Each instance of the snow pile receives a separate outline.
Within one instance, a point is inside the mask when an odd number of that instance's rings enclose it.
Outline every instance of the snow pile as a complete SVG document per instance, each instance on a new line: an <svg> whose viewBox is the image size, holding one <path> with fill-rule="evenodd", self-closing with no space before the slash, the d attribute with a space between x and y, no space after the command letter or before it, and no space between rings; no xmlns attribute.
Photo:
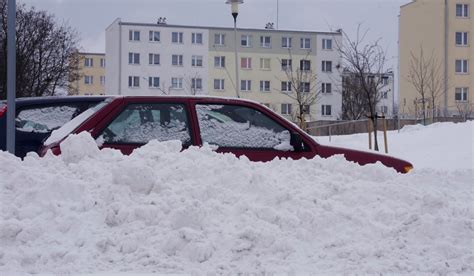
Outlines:
<svg viewBox="0 0 474 276"><path fill-rule="evenodd" d="M412 274L429 273L470 275L474 270L472 242L474 235L472 200L473 169L454 170L416 169L412 173L403 175L377 164L360 167L337 156L329 159L297 160L276 160L265 163L257 163L228 154L216 154L210 147L192 148L180 153L180 142L173 141L161 143L153 141L128 156L109 149L99 151L93 139L87 133L71 136L62 146L63 155L59 157L49 155L43 158L30 154L24 161L0 151L0 274L13 272L46 273L141 272L180 273L291 273L358 274L379 273ZM424 135L421 130L413 132L414 136ZM407 150L418 146L406 144Z"/></svg>
<svg viewBox="0 0 474 276"><path fill-rule="evenodd" d="M387 140L388 142L389 154L410 161L416 169L426 168L446 170L469 169L474 169L474 121L469 121L465 123L437 123L426 126L418 125L410 125L403 128L399 131L389 131ZM317 141L324 144L354 148L362 150L368 150L368 134L362 134L339 136L332 136L330 142L328 137L316 137ZM379 147L382 152L384 149L383 132L378 132Z"/></svg>

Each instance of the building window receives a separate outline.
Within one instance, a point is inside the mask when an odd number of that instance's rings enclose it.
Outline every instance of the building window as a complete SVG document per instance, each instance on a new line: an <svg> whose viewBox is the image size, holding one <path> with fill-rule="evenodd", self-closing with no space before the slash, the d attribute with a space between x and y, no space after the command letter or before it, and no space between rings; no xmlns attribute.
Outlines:
<svg viewBox="0 0 474 276"><path fill-rule="evenodd" d="M158 77L149 77L148 81L149 87L150 88L159 88L160 86L160 78Z"/></svg>
<svg viewBox="0 0 474 276"><path fill-rule="evenodd" d="M140 78L137 76L129 76L128 79L128 86L131 88L135 88L140 86L139 82Z"/></svg>
<svg viewBox="0 0 474 276"><path fill-rule="evenodd" d="M282 81L281 84L281 92L291 92L292 90L292 83L289 81Z"/></svg>
<svg viewBox="0 0 474 276"><path fill-rule="evenodd" d="M174 89L182 89L183 87L183 78L180 78L175 77L171 78L171 88Z"/></svg>
<svg viewBox="0 0 474 276"><path fill-rule="evenodd" d="M389 92L385 91L381 93L381 97L384 99L387 99L388 97L388 93Z"/></svg>
<svg viewBox="0 0 474 276"><path fill-rule="evenodd" d="M260 58L260 69L266 70L270 70L270 60L272 59L268 58Z"/></svg>
<svg viewBox="0 0 474 276"><path fill-rule="evenodd" d="M183 66L183 55L172 55L172 65L175 66Z"/></svg>
<svg viewBox="0 0 474 276"><path fill-rule="evenodd" d="M305 71L310 71L311 69L311 64L310 60L300 60L300 70Z"/></svg>
<svg viewBox="0 0 474 276"><path fill-rule="evenodd" d="M389 78L387 77L382 77L381 79L382 85L388 85L389 83Z"/></svg>
<svg viewBox="0 0 474 276"><path fill-rule="evenodd" d="M310 105L303 105L302 109L303 107L303 113L307 115L310 115Z"/></svg>
<svg viewBox="0 0 474 276"><path fill-rule="evenodd" d="M251 47L251 43L252 37L251 35L241 35L241 46L246 47Z"/></svg>
<svg viewBox="0 0 474 276"><path fill-rule="evenodd" d="M105 58L101 58L100 61L100 67L105 68L106 64Z"/></svg>
<svg viewBox="0 0 474 276"><path fill-rule="evenodd" d="M457 73L461 73L465 74L468 73L468 60L456 60L455 63L455 72Z"/></svg>
<svg viewBox="0 0 474 276"><path fill-rule="evenodd" d="M468 101L468 87L457 87L459 88L455 88L455 101L460 102L464 102Z"/></svg>
<svg viewBox="0 0 474 276"><path fill-rule="evenodd" d="M218 56L214 57L214 67L219 68L225 68L225 56Z"/></svg>
<svg viewBox="0 0 474 276"><path fill-rule="evenodd" d="M388 112L388 106L383 105L381 106L380 107L380 112L383 114L387 114Z"/></svg>
<svg viewBox="0 0 474 276"><path fill-rule="evenodd" d="M160 42L160 32L158 31L149 31L149 41L152 42Z"/></svg>
<svg viewBox="0 0 474 276"><path fill-rule="evenodd" d="M331 105L324 105L320 106L322 107L322 115L325 116L331 116Z"/></svg>
<svg viewBox="0 0 474 276"><path fill-rule="evenodd" d="M261 80L263 81L260 81L260 91L263 92L269 92L270 90L270 81L266 80L268 81Z"/></svg>
<svg viewBox="0 0 474 276"><path fill-rule="evenodd" d="M225 45L225 34L215 34L214 37L214 45L223 46Z"/></svg>
<svg viewBox="0 0 474 276"><path fill-rule="evenodd" d="M281 62L281 66L283 71L292 70L292 60L290 59L282 59Z"/></svg>
<svg viewBox="0 0 474 276"><path fill-rule="evenodd" d="M174 43L183 44L183 32L172 32L172 43Z"/></svg>
<svg viewBox="0 0 474 276"><path fill-rule="evenodd" d="M469 4L456 4L456 17L460 17L467 18L469 17Z"/></svg>
<svg viewBox="0 0 474 276"><path fill-rule="evenodd" d="M140 41L140 31L136 30L129 30L129 41Z"/></svg>
<svg viewBox="0 0 474 276"><path fill-rule="evenodd" d="M282 37L282 48L291 48L292 46L292 38L290 37Z"/></svg>
<svg viewBox="0 0 474 276"><path fill-rule="evenodd" d="M202 79L200 78L192 78L191 81L191 88L197 90L202 90Z"/></svg>
<svg viewBox="0 0 474 276"><path fill-rule="evenodd" d="M220 90L220 91L224 90L224 79L214 79L214 90Z"/></svg>
<svg viewBox="0 0 474 276"><path fill-rule="evenodd" d="M310 83L311 82L300 82L300 91L302 92L309 93L311 88Z"/></svg>
<svg viewBox="0 0 474 276"><path fill-rule="evenodd" d="M300 41L300 48L303 49L309 49L311 48L310 43L311 45L311 39L309 38L301 38Z"/></svg>
<svg viewBox="0 0 474 276"><path fill-rule="evenodd" d="M158 54L149 53L149 65L159 65L160 63L160 55Z"/></svg>
<svg viewBox="0 0 474 276"><path fill-rule="evenodd" d="M195 67L202 67L203 65L203 56L195 55L193 55L192 58L192 66Z"/></svg>
<svg viewBox="0 0 474 276"><path fill-rule="evenodd" d="M252 67L251 62L251 58L249 57L244 57L242 58L241 59L241 68L244 69L251 69Z"/></svg>
<svg viewBox="0 0 474 276"><path fill-rule="evenodd" d="M84 67L93 67L93 58L85 58L84 61Z"/></svg>
<svg viewBox="0 0 474 276"><path fill-rule="evenodd" d="M241 89L239 90L244 91L251 91L251 80L241 80Z"/></svg>
<svg viewBox="0 0 474 276"><path fill-rule="evenodd" d="M129 64L136 64L136 65L140 64L140 55L139 53L135 53L129 52Z"/></svg>
<svg viewBox="0 0 474 276"><path fill-rule="evenodd" d="M100 83L103 87L105 84L105 76L100 76Z"/></svg>
<svg viewBox="0 0 474 276"><path fill-rule="evenodd" d="M201 33L192 33L192 44L202 44L203 38L203 34Z"/></svg>
<svg viewBox="0 0 474 276"><path fill-rule="evenodd" d="M84 78L84 84L88 85L92 85L93 83L93 76L87 75L85 75Z"/></svg>
<svg viewBox="0 0 474 276"><path fill-rule="evenodd" d="M456 46L468 46L468 32L456 32L455 35L455 40Z"/></svg>
<svg viewBox="0 0 474 276"><path fill-rule="evenodd" d="M322 71L325 72L332 72L332 61L322 61Z"/></svg>
<svg viewBox="0 0 474 276"><path fill-rule="evenodd" d="M282 105L281 103L281 114L284 115L291 115L292 113L292 104L287 103L283 103Z"/></svg>
<svg viewBox="0 0 474 276"><path fill-rule="evenodd" d="M322 39L322 49L327 50L332 50L332 39Z"/></svg>
<svg viewBox="0 0 474 276"><path fill-rule="evenodd" d="M269 36L260 36L260 46L264 48L270 48L271 46L271 37Z"/></svg>
<svg viewBox="0 0 474 276"><path fill-rule="evenodd" d="M321 92L322 93L332 93L332 84L330 83L322 83Z"/></svg>

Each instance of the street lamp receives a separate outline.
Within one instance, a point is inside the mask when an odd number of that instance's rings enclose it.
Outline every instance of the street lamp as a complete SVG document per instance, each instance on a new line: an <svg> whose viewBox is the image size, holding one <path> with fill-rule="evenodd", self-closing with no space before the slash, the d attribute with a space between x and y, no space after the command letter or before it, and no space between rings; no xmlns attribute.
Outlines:
<svg viewBox="0 0 474 276"><path fill-rule="evenodd" d="M236 25L238 13L238 6L239 4L243 4L243 0L227 0L225 4L231 4L231 13L234 19L234 37L235 43L234 47L235 53L235 72L236 76L235 83L236 94L237 98L240 98L239 89L239 72L238 65L237 46L238 42L237 41L237 32Z"/></svg>

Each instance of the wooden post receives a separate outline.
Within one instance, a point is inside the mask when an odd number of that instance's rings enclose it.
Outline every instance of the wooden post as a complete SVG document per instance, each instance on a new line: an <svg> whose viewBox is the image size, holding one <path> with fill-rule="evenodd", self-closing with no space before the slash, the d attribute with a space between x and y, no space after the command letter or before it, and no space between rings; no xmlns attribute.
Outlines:
<svg viewBox="0 0 474 276"><path fill-rule="evenodd" d="M369 148L370 149L372 149L372 140L371 136L372 122L370 118L368 120L367 131L368 129Z"/></svg>
<svg viewBox="0 0 474 276"><path fill-rule="evenodd" d="M331 143L331 126L329 126L329 140Z"/></svg>
<svg viewBox="0 0 474 276"><path fill-rule="evenodd" d="M382 113L383 127L384 135L384 139L385 153L388 153L388 149L387 134L387 128L386 119L384 113Z"/></svg>

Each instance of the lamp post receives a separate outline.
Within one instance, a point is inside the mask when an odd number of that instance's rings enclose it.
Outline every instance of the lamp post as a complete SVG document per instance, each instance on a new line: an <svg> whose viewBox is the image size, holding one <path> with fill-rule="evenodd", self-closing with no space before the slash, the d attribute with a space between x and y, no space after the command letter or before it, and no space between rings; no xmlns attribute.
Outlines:
<svg viewBox="0 0 474 276"><path fill-rule="evenodd" d="M238 6L239 4L243 4L243 0L227 0L225 4L231 4L231 13L234 19L234 39L235 43L234 47L235 61L235 72L236 76L235 83L236 94L237 98L240 98L239 87L239 70L238 66L237 45L238 45L237 38L237 32L236 25L238 13Z"/></svg>
<svg viewBox="0 0 474 276"><path fill-rule="evenodd" d="M15 124L16 108L15 104L16 90L16 33L15 29L16 19L16 0L8 0L7 13L8 16L7 21L7 117L6 130L7 134L6 139L6 150L12 154L16 153L15 152Z"/></svg>

